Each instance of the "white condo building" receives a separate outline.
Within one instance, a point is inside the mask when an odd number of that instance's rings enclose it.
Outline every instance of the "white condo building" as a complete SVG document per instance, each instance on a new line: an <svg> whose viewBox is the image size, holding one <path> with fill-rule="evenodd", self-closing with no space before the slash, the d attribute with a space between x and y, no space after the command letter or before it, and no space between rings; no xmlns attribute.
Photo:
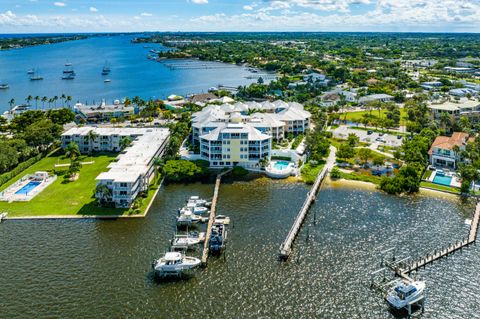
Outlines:
<svg viewBox="0 0 480 319"><path fill-rule="evenodd" d="M92 152L117 152L121 151L121 140L126 137L131 138L132 142L130 146L124 149L119 155L116 160L108 166L109 170L98 175L96 179L98 184L103 184L111 191L106 201L112 203L117 207L130 207L137 196L142 192L147 190L149 185L154 177L154 160L162 156L168 143L170 133L168 129L160 128L108 128L86 127L73 128L62 134L62 147L66 148L70 142L74 142L79 145L81 153ZM95 194L99 200L105 194Z"/></svg>
<svg viewBox="0 0 480 319"><path fill-rule="evenodd" d="M249 168L260 168L260 162L264 159L270 159L271 147L272 140L282 140L289 134L296 135L306 132L310 125L311 114L303 109L303 105L295 102L289 103L282 101L270 102L266 101L262 103L252 102L238 102L234 104L209 105L199 112L193 114L192 121L192 143L199 146L201 158L209 161L211 166L220 167L239 165Z"/></svg>

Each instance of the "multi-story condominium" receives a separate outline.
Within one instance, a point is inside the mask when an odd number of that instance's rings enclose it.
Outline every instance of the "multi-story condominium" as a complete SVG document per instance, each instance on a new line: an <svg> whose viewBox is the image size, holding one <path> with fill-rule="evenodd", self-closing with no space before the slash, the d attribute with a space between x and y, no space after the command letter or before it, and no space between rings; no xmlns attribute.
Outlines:
<svg viewBox="0 0 480 319"><path fill-rule="evenodd" d="M270 158L272 140L282 140L289 134L296 135L304 133L309 129L311 114L303 109L303 105L294 102L289 104L281 100L273 102L266 101L261 103L253 102L238 102L234 104L209 105L199 112L193 114L192 123L193 130L192 139L192 144L200 146L200 153L202 158L208 160L212 166L226 166L241 165L248 168L259 168L261 160Z"/></svg>
<svg viewBox="0 0 480 319"><path fill-rule="evenodd" d="M111 128L80 127L73 128L62 134L62 148L67 147L69 143L73 142L78 143L81 153L92 152L100 152L104 151L113 152L117 152L122 151L115 161L108 166L109 171L104 172L97 176L97 185L101 184L106 186L109 190L108 194L102 193L96 193L95 196L100 200L113 203L117 207L130 207L135 199L141 192L146 191L154 176L154 163L155 159L162 156L168 143L169 137L169 133L168 129L158 128ZM122 150L121 145L121 140L126 137L130 138L132 142L128 147Z"/></svg>
<svg viewBox="0 0 480 319"><path fill-rule="evenodd" d="M469 140L469 135L465 133L461 132L455 132L451 137L445 136L438 136L433 143L429 151L430 161L431 165L437 167L443 167L447 168L456 169L458 165L462 160L460 156L460 151L465 150L466 145Z"/></svg>

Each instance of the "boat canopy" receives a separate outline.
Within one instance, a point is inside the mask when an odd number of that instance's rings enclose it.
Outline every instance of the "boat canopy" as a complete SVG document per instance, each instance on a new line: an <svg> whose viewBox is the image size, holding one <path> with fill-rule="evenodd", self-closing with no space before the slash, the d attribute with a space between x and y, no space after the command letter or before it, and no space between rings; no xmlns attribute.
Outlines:
<svg viewBox="0 0 480 319"><path fill-rule="evenodd" d="M177 252L167 252L165 255L165 260L168 261L176 261L181 260L181 253Z"/></svg>

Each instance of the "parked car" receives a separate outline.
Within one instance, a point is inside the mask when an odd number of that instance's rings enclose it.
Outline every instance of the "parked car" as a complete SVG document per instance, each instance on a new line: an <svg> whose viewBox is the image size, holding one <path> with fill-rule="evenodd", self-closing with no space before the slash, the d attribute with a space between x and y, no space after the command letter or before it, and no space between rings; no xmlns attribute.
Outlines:
<svg viewBox="0 0 480 319"><path fill-rule="evenodd" d="M397 135L397 139L402 139L402 135Z"/></svg>
<svg viewBox="0 0 480 319"><path fill-rule="evenodd" d="M380 131L379 136L382 136L386 133L381 132Z"/></svg>
<svg viewBox="0 0 480 319"><path fill-rule="evenodd" d="M367 131L367 135L369 135L373 134L373 131L369 130Z"/></svg>

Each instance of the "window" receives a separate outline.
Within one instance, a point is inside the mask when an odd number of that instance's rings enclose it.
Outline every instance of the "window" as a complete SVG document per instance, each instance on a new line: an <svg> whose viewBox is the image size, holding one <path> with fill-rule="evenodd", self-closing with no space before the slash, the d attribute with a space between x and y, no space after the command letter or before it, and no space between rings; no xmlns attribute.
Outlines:
<svg viewBox="0 0 480 319"><path fill-rule="evenodd" d="M127 187L127 183L120 183L120 187Z"/></svg>

